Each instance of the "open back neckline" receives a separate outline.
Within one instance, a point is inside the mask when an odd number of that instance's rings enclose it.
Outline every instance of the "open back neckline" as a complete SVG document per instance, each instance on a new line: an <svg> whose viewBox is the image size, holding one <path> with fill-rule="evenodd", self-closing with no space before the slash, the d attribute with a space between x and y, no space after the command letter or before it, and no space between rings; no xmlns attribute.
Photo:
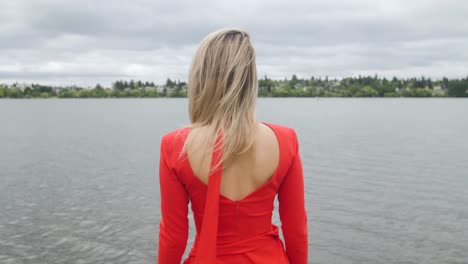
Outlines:
<svg viewBox="0 0 468 264"><path fill-rule="evenodd" d="M220 198L224 199L233 203L239 203L244 201L255 195L255 194L259 192L267 186L271 184L277 176L280 167L281 157L281 141L279 136L276 131L271 124L264 122L258 122L263 124L273 131L277 141L278 145L279 153L279 157L277 166L272 175L268 180L253 191L249 193L241 199L232 199L220 193L219 194ZM189 170L191 177L195 178L196 182L200 185L207 189L208 185L201 180L194 172L189 160L187 153L184 153L184 159ZM188 127L189 132L186 135L188 136L192 128Z"/></svg>

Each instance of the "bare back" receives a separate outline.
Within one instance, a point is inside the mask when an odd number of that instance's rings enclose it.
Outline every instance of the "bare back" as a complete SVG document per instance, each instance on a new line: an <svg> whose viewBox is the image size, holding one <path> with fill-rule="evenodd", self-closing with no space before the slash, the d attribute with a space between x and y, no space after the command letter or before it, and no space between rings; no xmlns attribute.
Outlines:
<svg viewBox="0 0 468 264"><path fill-rule="evenodd" d="M237 156L229 166L223 170L220 191L223 196L235 201L241 200L269 181L276 170L279 162L279 145L278 140L273 130L266 125L261 123L257 123L255 135L254 146L244 153ZM210 167L211 155L206 155L196 147L188 154L189 162L196 177L206 184L208 184L208 178ZM206 128L196 128L190 131L189 137L193 137L195 147L199 146L205 142Z"/></svg>

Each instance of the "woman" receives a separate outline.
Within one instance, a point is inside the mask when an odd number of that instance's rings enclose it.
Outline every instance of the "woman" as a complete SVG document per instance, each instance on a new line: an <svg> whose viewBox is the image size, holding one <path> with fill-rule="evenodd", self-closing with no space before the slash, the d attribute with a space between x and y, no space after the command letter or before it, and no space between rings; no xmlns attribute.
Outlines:
<svg viewBox="0 0 468 264"><path fill-rule="evenodd" d="M308 251L307 218L304 203L303 173L296 133L292 128L255 121L255 104L258 91L255 52L247 32L237 29L222 29L208 35L201 43L193 59L189 74L188 87L190 127L178 129L163 136L161 144L160 163L161 218L159 235L158 264L180 263L187 243L188 233L188 205L190 200L197 232L193 247L184 263L231 263L306 264ZM279 211L284 242L280 240L277 227L271 221L275 198L278 193Z"/></svg>

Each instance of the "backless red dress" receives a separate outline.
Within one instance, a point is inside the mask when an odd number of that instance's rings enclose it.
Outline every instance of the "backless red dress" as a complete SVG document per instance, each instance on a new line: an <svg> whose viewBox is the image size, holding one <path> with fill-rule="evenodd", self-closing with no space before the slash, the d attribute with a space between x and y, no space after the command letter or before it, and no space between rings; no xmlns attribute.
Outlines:
<svg viewBox="0 0 468 264"><path fill-rule="evenodd" d="M267 123L263 123L272 129L278 140L280 151L280 158L278 166L270 180L241 200L232 200L219 193L222 168L210 174L207 186L194 174L186 155L179 156L190 128L182 128L171 132L163 136L161 143L159 171L161 202L161 218L159 234L158 264L180 264L186 247L188 236L188 204L191 203L197 233L192 249L183 264L256 264L261 263L276 264L306 264L308 256L308 240L307 217L304 202L304 180L297 136L293 128ZM279 238L278 227L271 222L275 196L278 195L279 213L284 242ZM218 151L214 151L211 165L222 157Z"/></svg>

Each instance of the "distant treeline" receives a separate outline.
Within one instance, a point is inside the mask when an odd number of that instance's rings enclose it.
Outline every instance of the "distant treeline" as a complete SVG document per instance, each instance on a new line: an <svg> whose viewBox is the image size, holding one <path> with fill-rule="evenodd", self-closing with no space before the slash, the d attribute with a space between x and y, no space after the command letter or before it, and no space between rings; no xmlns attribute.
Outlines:
<svg viewBox="0 0 468 264"><path fill-rule="evenodd" d="M299 78L294 74L290 79L274 80L265 76L259 80L259 97L266 97L468 97L468 77L460 79L452 79L444 78L434 81L426 77L404 79L395 77L391 79L381 78L377 76L366 76L350 77L342 79L316 78ZM75 86L69 87L63 87L35 84L22 84L16 83L12 85L0 84L0 97L19 98L46 98L50 97L69 98L111 98L134 97L187 97L187 83L182 81L174 81L168 78L165 84L156 85L152 82L143 82L138 80L122 81L115 81L110 88L105 88L98 83L93 89Z"/></svg>

